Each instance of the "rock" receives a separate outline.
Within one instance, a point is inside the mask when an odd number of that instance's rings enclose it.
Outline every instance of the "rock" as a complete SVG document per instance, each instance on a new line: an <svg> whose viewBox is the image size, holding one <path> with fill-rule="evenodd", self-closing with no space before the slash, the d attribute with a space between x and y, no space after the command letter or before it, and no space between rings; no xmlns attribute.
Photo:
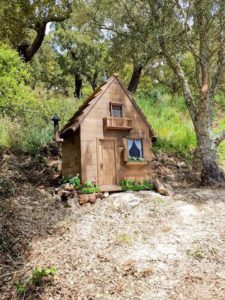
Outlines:
<svg viewBox="0 0 225 300"><path fill-rule="evenodd" d="M72 184L66 183L63 188L65 189L63 190L69 191L73 191L74 190L74 186Z"/></svg>
<svg viewBox="0 0 225 300"><path fill-rule="evenodd" d="M179 162L178 161L177 166L180 170L182 168L186 168L187 166L185 162Z"/></svg>
<svg viewBox="0 0 225 300"><path fill-rule="evenodd" d="M81 205L89 202L89 195L87 194L81 194L83 195L79 195L79 202Z"/></svg>
<svg viewBox="0 0 225 300"><path fill-rule="evenodd" d="M166 188L158 179L154 179L154 182L153 183L156 190L159 194L166 196L170 196L170 194L168 190Z"/></svg>
<svg viewBox="0 0 225 300"><path fill-rule="evenodd" d="M104 198L104 194L102 193L95 193L97 199L98 198L103 199Z"/></svg>
<svg viewBox="0 0 225 300"><path fill-rule="evenodd" d="M118 193L114 194L111 196L113 200L113 205L115 209L123 209L132 208L138 206L140 202L140 197L136 195L132 192L127 192L123 193Z"/></svg>
<svg viewBox="0 0 225 300"><path fill-rule="evenodd" d="M104 196L105 198L109 197L109 192L104 192Z"/></svg>
<svg viewBox="0 0 225 300"><path fill-rule="evenodd" d="M96 202L97 202L101 201L101 198L96 198Z"/></svg>
<svg viewBox="0 0 225 300"><path fill-rule="evenodd" d="M168 196L173 197L175 194L173 189L171 185L170 184L166 184L164 185L168 193Z"/></svg>
<svg viewBox="0 0 225 300"><path fill-rule="evenodd" d="M89 202L91 203L95 203L96 201L96 195L94 194L90 194L89 197Z"/></svg>

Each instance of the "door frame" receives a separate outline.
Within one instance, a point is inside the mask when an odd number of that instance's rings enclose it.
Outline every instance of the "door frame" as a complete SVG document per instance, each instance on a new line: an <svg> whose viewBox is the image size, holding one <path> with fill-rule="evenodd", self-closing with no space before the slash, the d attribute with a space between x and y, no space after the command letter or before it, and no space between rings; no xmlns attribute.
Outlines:
<svg viewBox="0 0 225 300"><path fill-rule="evenodd" d="M101 140L108 141L106 140L112 141L114 142L114 146L115 162L115 176L116 186L118 183L118 176L117 159L117 142L116 138L106 137L97 137L96 140L96 144L97 160L97 182L100 187L99 179L100 169L100 163L99 150L100 142Z"/></svg>

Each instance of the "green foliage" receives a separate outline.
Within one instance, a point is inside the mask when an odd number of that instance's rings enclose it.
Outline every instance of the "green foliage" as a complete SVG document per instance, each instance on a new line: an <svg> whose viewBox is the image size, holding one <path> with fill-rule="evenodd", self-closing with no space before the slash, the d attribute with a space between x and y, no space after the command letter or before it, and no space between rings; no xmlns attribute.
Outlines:
<svg viewBox="0 0 225 300"><path fill-rule="evenodd" d="M100 188L98 187L83 187L81 190L83 194L88 194L100 192Z"/></svg>
<svg viewBox="0 0 225 300"><path fill-rule="evenodd" d="M81 187L81 182L79 174L75 175L77 176L63 176L61 180L60 179L60 184L63 184L68 183L74 186L76 190L77 189L80 189Z"/></svg>
<svg viewBox="0 0 225 300"><path fill-rule="evenodd" d="M58 270L54 267L47 268L45 267L37 267L33 270L32 275L31 277L30 277L25 281L24 282L20 281L15 284L16 289L18 294L20 295L24 295L25 293L26 292L33 289L37 286L39 286L43 284L45 279L52 279L52 275L53 277L57 271Z"/></svg>
<svg viewBox="0 0 225 300"><path fill-rule="evenodd" d="M131 178L122 178L119 183L123 191L127 191L129 190L133 191L146 190L152 190L154 187L152 181L142 180L144 181Z"/></svg>
<svg viewBox="0 0 225 300"><path fill-rule="evenodd" d="M82 193L87 194L98 192L100 192L100 188L97 185L96 178L93 178L95 179L91 182L92 181L84 181L82 185Z"/></svg>
<svg viewBox="0 0 225 300"><path fill-rule="evenodd" d="M85 181L83 185L85 188L90 188L94 187L94 184L93 183L89 181Z"/></svg>
<svg viewBox="0 0 225 300"><path fill-rule="evenodd" d="M196 147L196 138L194 133L193 126L186 108L182 97L175 98L170 96L166 94L162 94L152 91L149 97L138 97L137 103L144 113L154 129L158 138L156 144L154 147L155 151L161 150L170 152L180 154L184 156L188 156L192 150Z"/></svg>
<svg viewBox="0 0 225 300"><path fill-rule="evenodd" d="M44 278L49 276L50 274L51 276L54 275L57 271L58 270L54 267L48 268L42 267L39 267L35 268L32 274L31 280L33 284L37 285L41 283L41 282Z"/></svg>
<svg viewBox="0 0 225 300"><path fill-rule="evenodd" d="M27 65L23 63L16 51L12 50L8 45L0 44L0 112L2 116L6 116L12 119L18 118L23 120L27 114L32 111L35 111L37 107L37 100L34 96L29 87L26 86L26 84L30 78L29 71Z"/></svg>

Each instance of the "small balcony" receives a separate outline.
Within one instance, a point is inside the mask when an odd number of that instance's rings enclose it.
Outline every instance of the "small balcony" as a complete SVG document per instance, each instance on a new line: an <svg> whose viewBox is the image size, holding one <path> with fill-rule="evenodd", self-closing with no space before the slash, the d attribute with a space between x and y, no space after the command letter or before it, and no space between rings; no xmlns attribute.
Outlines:
<svg viewBox="0 0 225 300"><path fill-rule="evenodd" d="M128 131L132 129L132 119L126 118L107 117L106 117L103 120L103 125L105 130L121 130Z"/></svg>

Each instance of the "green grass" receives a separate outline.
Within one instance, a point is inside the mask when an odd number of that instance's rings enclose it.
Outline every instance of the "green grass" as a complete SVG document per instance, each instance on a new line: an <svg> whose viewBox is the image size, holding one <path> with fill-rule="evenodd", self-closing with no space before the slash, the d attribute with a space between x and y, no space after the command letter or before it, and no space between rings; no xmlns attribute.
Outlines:
<svg viewBox="0 0 225 300"><path fill-rule="evenodd" d="M162 150L168 152L180 154L186 156L190 153L190 151L196 147L196 139L192 124L184 102L182 97L174 97L167 95L162 95L159 93L154 93L144 97L138 97L137 102L139 106L142 110L155 131L158 138L157 142L155 146L155 150Z"/></svg>

